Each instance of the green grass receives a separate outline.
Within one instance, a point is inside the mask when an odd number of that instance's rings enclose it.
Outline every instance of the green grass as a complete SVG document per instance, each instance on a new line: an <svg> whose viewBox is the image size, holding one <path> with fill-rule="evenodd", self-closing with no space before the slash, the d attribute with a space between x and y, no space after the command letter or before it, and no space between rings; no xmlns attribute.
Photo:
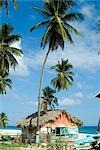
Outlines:
<svg viewBox="0 0 100 150"><path fill-rule="evenodd" d="M15 143L8 144L4 143L0 143L0 150L20 150L21 148L20 147L26 148L27 146L27 145L20 143L21 144Z"/></svg>

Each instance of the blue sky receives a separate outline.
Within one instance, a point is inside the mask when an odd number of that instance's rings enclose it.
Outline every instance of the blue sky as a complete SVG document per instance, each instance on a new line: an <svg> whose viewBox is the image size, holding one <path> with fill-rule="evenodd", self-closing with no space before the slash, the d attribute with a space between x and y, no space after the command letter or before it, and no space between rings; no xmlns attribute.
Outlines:
<svg viewBox="0 0 100 150"><path fill-rule="evenodd" d="M96 33L96 21L99 17L100 13L99 9L100 7L100 2L95 0L96 1L90 0L79 0L78 5L75 9L76 12L78 10L85 15L85 20L78 23L76 22L71 23L81 32L81 36L73 35L75 45L69 45L71 44L66 42L64 52L59 48L56 52L52 52L49 56L46 67L45 72L44 78L43 87L50 85L50 81L55 75L55 73L50 71L49 66L56 64L58 60L62 58L69 59L69 62L73 64L74 69L73 70L75 74L74 77L74 83L72 87L67 91L61 91L55 94L57 95L59 102L59 108L67 110L71 114L76 116L81 119L84 123L84 125L96 125L100 114L100 100L95 98L95 94L100 90L100 56L97 55L100 45L100 35ZM0 13L1 15L0 24L7 22L11 24L15 28L14 33L20 34L22 36L22 40L13 44L13 46L23 49L24 55L18 59L19 65L15 71L10 70L10 76L13 82L13 89L7 93L7 95L0 96L0 111L8 113L9 119L9 124L14 125L16 120L24 117L36 111L37 111L37 100L39 84L40 72L42 62L48 47L46 47L44 51L40 47L40 43L44 28L40 28L37 30L30 33L29 30L31 26L45 19L42 16L32 9L32 6L36 6L42 8L41 1L37 0L30 1L26 0L27 1L20 0L18 2L19 8L18 13L14 10L11 3L9 7L9 13L8 17L3 9Z"/></svg>

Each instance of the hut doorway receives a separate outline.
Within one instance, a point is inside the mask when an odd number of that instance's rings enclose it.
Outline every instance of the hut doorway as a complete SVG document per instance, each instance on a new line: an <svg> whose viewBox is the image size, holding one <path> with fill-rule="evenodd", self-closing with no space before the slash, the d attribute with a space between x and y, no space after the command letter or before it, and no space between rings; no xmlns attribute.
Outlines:
<svg viewBox="0 0 100 150"><path fill-rule="evenodd" d="M56 129L56 135L60 135L60 128L58 126Z"/></svg>

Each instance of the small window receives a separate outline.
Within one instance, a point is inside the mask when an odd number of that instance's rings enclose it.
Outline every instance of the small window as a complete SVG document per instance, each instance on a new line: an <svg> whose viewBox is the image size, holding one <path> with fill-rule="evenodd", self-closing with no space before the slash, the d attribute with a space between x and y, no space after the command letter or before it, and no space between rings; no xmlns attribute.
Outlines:
<svg viewBox="0 0 100 150"><path fill-rule="evenodd" d="M56 135L65 136L66 134L66 128L64 127L59 127L61 128L56 128Z"/></svg>
<svg viewBox="0 0 100 150"><path fill-rule="evenodd" d="M60 135L60 128L56 128L56 135Z"/></svg>

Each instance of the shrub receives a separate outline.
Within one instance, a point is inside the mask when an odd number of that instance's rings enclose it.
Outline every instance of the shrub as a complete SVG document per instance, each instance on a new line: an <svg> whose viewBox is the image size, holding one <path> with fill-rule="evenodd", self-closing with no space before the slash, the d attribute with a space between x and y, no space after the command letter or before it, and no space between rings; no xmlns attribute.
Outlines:
<svg viewBox="0 0 100 150"><path fill-rule="evenodd" d="M61 139L58 139L54 142L56 143L48 144L47 146L47 150L67 150L68 149L68 145L67 142L62 141Z"/></svg>

